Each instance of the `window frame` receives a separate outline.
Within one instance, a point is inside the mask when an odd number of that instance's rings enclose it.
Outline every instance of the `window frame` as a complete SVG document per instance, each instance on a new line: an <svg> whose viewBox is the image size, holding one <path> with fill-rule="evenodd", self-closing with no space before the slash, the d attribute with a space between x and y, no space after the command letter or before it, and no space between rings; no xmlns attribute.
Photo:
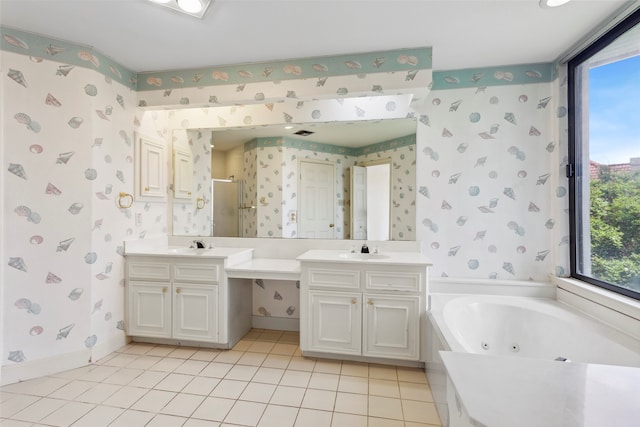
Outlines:
<svg viewBox="0 0 640 427"><path fill-rule="evenodd" d="M577 279L582 281L640 301L640 292L625 288L590 276L586 276L578 272L579 254L579 247L582 242L581 224L582 198L579 187L581 178L590 172L589 163L585 165L581 158L582 151L579 145L576 118L580 116L576 113L585 107L576 100L577 91L580 85L580 81L576 74L580 66L586 61L607 47L619 37L634 27L640 24L640 8L623 20L570 60L567 65L568 87L568 161L566 172L569 183L569 211L570 241L570 277Z"/></svg>

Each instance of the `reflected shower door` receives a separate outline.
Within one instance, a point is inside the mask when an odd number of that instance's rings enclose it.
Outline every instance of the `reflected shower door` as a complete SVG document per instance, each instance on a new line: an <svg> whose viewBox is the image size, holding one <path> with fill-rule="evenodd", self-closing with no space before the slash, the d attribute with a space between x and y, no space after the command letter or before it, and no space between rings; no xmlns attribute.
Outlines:
<svg viewBox="0 0 640 427"><path fill-rule="evenodd" d="M212 179L213 220L213 237L239 237L242 224L239 214L239 198L241 194L241 182L237 181Z"/></svg>

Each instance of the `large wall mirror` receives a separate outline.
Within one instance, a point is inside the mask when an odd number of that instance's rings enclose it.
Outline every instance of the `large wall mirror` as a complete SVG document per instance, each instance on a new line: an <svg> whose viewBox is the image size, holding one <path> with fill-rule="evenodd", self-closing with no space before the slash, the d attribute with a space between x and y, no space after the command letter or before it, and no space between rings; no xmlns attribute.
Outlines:
<svg viewBox="0 0 640 427"><path fill-rule="evenodd" d="M224 129L204 128L174 131L174 170L178 172L186 146L192 149L193 199L174 197L173 235L230 237L355 239L364 240L415 240L415 145L416 123L414 118L383 120L273 125Z"/></svg>

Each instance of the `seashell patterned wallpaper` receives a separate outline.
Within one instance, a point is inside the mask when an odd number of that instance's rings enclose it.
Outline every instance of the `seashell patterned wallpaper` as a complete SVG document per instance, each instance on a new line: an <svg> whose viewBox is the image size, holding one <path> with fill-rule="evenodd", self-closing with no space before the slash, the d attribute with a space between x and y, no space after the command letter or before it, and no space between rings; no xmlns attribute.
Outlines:
<svg viewBox="0 0 640 427"><path fill-rule="evenodd" d="M103 348L125 338L123 241L167 235L167 204L134 202L129 210L117 207L119 192L134 193L134 131L170 142L169 129L205 127L200 124L205 118L222 126L242 126L248 118L257 126L276 114L281 121L309 121L317 116L315 105L302 101L256 105L265 114L253 114L252 105L184 110L138 110L137 105L146 98L170 105L189 91L206 92L193 87L135 93L128 79L112 78L108 61L96 53L77 46L34 42L3 31L2 49L3 191L3 366L85 351L99 358ZM474 71L434 73L434 90L413 109L393 112L394 117L412 115L418 120L415 149L416 183L409 200L415 200L415 220L405 219L434 265L431 275L486 278L544 280L548 274L568 274L567 185L562 170L566 160L566 69L539 65ZM264 293L254 310L255 314L296 317L298 292L290 284L268 282L254 285L254 295ZM377 96L378 83L372 74L343 75L338 81L367 84L349 93L367 92ZM245 223L248 233L279 231L277 220L261 230L258 217ZM344 100L354 118L368 110L348 103L366 102L366 97ZM407 85L431 84L431 71L425 77L422 68ZM245 174L259 174L260 147L254 147L256 163L246 165ZM268 81L251 83L251 91L240 95L252 99L261 86L279 86ZM282 81L278 89L295 89L298 80ZM39 53L28 49L50 45L55 54ZM316 120L333 121L329 108ZM292 148L282 146L281 158L290 158ZM260 200L258 185L252 193L253 203ZM278 214L286 214L291 209L286 203ZM282 221L282 233L291 232ZM382 109L387 111L390 104L385 99ZM322 96L332 94L325 85ZM396 74L408 78L408 70ZM401 66L412 68L412 60ZM164 91L170 99L162 101Z"/></svg>

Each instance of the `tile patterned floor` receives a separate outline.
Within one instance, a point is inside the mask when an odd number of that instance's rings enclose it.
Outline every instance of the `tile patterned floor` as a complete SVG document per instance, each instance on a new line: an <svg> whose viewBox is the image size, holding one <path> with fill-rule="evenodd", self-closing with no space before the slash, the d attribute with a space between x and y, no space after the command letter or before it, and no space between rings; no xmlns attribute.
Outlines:
<svg viewBox="0 0 640 427"><path fill-rule="evenodd" d="M132 343L89 366L6 386L0 388L0 427L25 426L124 427L223 426L298 427L403 427L436 426L440 423L424 371L410 368L301 357L298 333L253 329L231 350L218 350L136 343Z"/></svg>

